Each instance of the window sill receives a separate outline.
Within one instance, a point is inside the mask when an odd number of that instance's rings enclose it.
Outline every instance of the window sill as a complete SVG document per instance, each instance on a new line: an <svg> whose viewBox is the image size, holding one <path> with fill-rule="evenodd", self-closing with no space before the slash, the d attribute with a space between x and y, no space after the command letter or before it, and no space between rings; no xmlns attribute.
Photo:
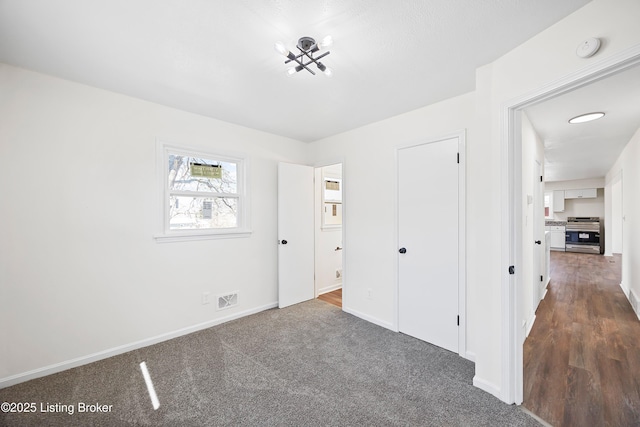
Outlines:
<svg viewBox="0 0 640 427"><path fill-rule="evenodd" d="M218 230L214 231L195 230L191 231L179 231L155 235L154 238L157 243L162 243L181 242L188 241L209 240L239 238L243 238L250 237L252 231L249 229L234 229L222 231Z"/></svg>

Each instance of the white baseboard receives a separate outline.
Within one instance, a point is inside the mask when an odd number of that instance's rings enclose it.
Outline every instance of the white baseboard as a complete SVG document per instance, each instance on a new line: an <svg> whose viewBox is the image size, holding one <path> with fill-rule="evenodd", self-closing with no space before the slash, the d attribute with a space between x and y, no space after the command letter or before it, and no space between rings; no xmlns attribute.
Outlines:
<svg viewBox="0 0 640 427"><path fill-rule="evenodd" d="M465 358L470 361L475 363L476 356L475 352L467 351L466 350Z"/></svg>
<svg viewBox="0 0 640 427"><path fill-rule="evenodd" d="M536 315L534 313L527 323L527 328L525 334L525 338L529 336L531 330L534 324L536 319Z"/></svg>
<svg viewBox="0 0 640 427"><path fill-rule="evenodd" d="M322 288L318 290L318 295L320 295L334 291L342 288L342 283L338 283L333 285Z"/></svg>
<svg viewBox="0 0 640 427"><path fill-rule="evenodd" d="M501 400L502 400L502 395L500 387L499 387L492 383L481 378L476 375L473 379L473 385L478 388L492 395Z"/></svg>
<svg viewBox="0 0 640 427"><path fill-rule="evenodd" d="M349 308L343 305L343 311L353 315L369 322L393 331L398 332L391 323L381 320L365 314Z"/></svg>
<svg viewBox="0 0 640 427"><path fill-rule="evenodd" d="M621 282L620 286L627 297L628 300L633 310L638 318L639 320L640 318L640 300L636 294L632 289L628 289L624 287L622 283Z"/></svg>
<svg viewBox="0 0 640 427"><path fill-rule="evenodd" d="M205 329L233 320L253 314L273 308L278 307L278 302L240 312L227 316L209 321L194 325L171 332L159 335L131 343L76 358L70 360L39 368L0 379L0 389L41 377L49 375L87 364L165 341Z"/></svg>
<svg viewBox="0 0 640 427"><path fill-rule="evenodd" d="M619 285L623 292L627 298L628 299L630 299L630 289L626 287L624 283L621 282Z"/></svg>

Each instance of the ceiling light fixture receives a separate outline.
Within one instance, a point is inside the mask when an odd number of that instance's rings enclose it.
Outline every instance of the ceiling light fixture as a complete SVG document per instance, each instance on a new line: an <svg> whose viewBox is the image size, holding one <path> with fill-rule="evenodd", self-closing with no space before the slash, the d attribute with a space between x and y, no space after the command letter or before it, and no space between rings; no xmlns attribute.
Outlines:
<svg viewBox="0 0 640 427"><path fill-rule="evenodd" d="M583 123L599 119L605 116L605 113L601 112L593 112L591 113L583 114L570 119L568 122L571 124L574 124Z"/></svg>
<svg viewBox="0 0 640 427"><path fill-rule="evenodd" d="M274 47L277 52L288 58L285 63L295 62L297 65L288 69L286 74L292 75L304 69L308 71L313 75L317 74L307 66L315 64L319 70L329 77L333 76L333 70L318 60L330 54L329 50L316 57L312 56L317 52L332 45L333 41L331 36L327 36L317 43L312 37L301 37L298 41L297 48L301 53L297 55L288 50L283 43L277 42Z"/></svg>

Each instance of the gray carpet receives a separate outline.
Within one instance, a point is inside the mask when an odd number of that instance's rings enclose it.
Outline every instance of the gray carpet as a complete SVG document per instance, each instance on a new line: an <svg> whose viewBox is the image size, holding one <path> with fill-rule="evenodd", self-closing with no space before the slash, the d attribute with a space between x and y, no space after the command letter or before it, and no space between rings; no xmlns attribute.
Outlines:
<svg viewBox="0 0 640 427"><path fill-rule="evenodd" d="M539 426L537 422L515 406L504 404L492 396L472 386L474 365L452 353L410 337L389 331L345 313L336 307L320 301L311 301L284 309L273 309L192 334L84 366L0 390L0 402L35 402L37 407L36 413L0 413L0 426L70 426L74 425L119 426L137 425L144 426ZM146 362L160 402L160 408L154 411L139 367L141 361ZM103 413L78 413L80 403L112 405L111 411ZM74 412L41 412L41 405L54 411L56 403L73 407Z"/></svg>

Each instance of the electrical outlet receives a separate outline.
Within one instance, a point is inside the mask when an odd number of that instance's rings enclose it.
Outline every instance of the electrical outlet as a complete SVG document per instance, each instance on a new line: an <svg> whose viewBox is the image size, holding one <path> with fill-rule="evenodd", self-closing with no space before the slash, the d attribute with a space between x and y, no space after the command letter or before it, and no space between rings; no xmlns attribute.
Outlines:
<svg viewBox="0 0 640 427"><path fill-rule="evenodd" d="M205 305L210 303L210 292L203 292L202 295L202 304Z"/></svg>

